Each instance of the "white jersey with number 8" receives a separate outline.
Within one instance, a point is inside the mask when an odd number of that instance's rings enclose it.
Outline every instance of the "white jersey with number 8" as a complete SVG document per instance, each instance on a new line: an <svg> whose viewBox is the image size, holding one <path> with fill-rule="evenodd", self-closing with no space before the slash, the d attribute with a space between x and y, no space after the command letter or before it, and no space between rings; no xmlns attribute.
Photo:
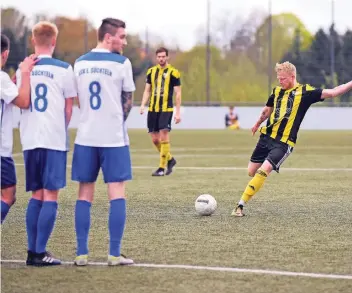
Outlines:
<svg viewBox="0 0 352 293"><path fill-rule="evenodd" d="M93 49L93 50L77 59L74 68L77 83L80 108L80 116L76 139L75 143L83 146L102 147L118 147L130 145L124 118L123 103L121 97L122 91L129 92L135 91L135 85L133 79L132 68L130 60L123 56L104 49Z"/></svg>
<svg viewBox="0 0 352 293"><path fill-rule="evenodd" d="M38 148L42 148L63 151L69 150L65 113L65 98L72 98L77 96L77 92L73 70L71 64L53 58L48 55L38 55L39 61L32 70L30 79L31 89L31 101L30 108L21 111L20 130L21 141L23 150L29 150ZM19 70L17 73L17 85L19 88L21 83Z"/></svg>

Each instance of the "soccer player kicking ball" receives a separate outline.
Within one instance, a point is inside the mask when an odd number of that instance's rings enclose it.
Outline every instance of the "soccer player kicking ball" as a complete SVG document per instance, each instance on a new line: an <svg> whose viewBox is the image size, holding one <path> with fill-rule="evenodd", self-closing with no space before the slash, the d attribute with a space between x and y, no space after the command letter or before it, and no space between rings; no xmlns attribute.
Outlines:
<svg viewBox="0 0 352 293"><path fill-rule="evenodd" d="M32 40L36 54L39 60L32 71L30 79L31 91L31 101L30 108L22 111L20 122L20 135L24 156L26 183L26 191L32 191L32 196L29 201L26 213L26 221L28 248L27 265L42 266L58 265L62 263L52 255L46 249L49 238L53 230L57 214L59 190L66 186L66 166L68 146L67 128L72 115L73 101L77 94L72 66L65 62L52 58L53 52L55 48L58 30L55 24L43 21L36 24L32 30ZM17 74L17 85L22 83L21 77Z"/></svg>
<svg viewBox="0 0 352 293"><path fill-rule="evenodd" d="M80 118L75 143L72 166L72 180L79 182L79 191L75 211L75 222L77 242L77 256L74 263L79 266L88 265L88 237L90 226L90 212L94 194L95 183L100 169L102 170L110 202L109 218L108 222L110 238L108 265L126 265L133 264L133 260L124 257L121 253L121 242L124 232L126 217L125 182L132 179L131 164L129 146L129 139L125 122L132 107L133 94L135 87L130 60L120 54L127 43L126 40L125 23L119 19L105 18L98 30L98 43L96 48L77 59L74 68L78 89L78 96L80 108Z"/></svg>
<svg viewBox="0 0 352 293"><path fill-rule="evenodd" d="M4 221L11 207L15 203L17 177L16 176L15 165L12 157L13 141L13 118L12 113L13 105L23 109L28 108L30 103L30 74L33 67L36 62L35 55L26 58L19 66L19 73L23 82L19 89L16 86L11 80L8 74L1 70L1 107L0 111L1 121L1 136L0 140L1 170L1 224ZM4 67L8 58L10 49L10 42L7 36L1 33L1 68Z"/></svg>
<svg viewBox="0 0 352 293"><path fill-rule="evenodd" d="M261 135L251 157L248 167L248 173L252 178L245 189L240 200L232 213L233 216L241 217L244 216L243 209L244 206L260 189L273 169L278 173L280 167L287 157L291 154L296 143L299 128L307 111L312 104L322 101L327 98L333 98L343 94L352 89L352 81L336 87L332 89L317 89L307 84L299 84L296 79L296 67L292 64L288 62L276 65L277 78L280 86L274 88L272 93L263 109L259 119L252 128L253 136L262 123L268 118L266 126L260 128Z"/></svg>

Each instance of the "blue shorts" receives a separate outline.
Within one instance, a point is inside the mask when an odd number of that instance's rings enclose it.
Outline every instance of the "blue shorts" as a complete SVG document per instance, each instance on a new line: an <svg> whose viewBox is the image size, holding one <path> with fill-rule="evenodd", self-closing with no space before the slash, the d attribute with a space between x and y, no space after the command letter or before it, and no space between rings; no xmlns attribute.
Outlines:
<svg viewBox="0 0 352 293"><path fill-rule="evenodd" d="M26 182L26 191L36 191L41 189L45 189L55 191L60 189L66 186L66 172L67 156L67 152L41 148L36 149L24 151L24 155Z"/></svg>
<svg viewBox="0 0 352 293"><path fill-rule="evenodd" d="M105 183L121 182L133 179L132 178L131 162L130 155L129 146L119 147L92 147L75 144L73 153L72 172L72 180L85 183L91 183L95 182L98 176L101 167Z"/></svg>
<svg viewBox="0 0 352 293"><path fill-rule="evenodd" d="M17 182L16 176L15 165L12 157L1 157L1 189L4 189L10 187L15 186Z"/></svg>

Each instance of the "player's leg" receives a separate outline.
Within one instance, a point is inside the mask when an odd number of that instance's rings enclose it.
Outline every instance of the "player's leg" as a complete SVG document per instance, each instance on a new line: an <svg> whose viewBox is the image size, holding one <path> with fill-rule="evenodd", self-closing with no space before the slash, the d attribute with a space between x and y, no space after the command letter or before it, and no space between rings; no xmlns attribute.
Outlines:
<svg viewBox="0 0 352 293"><path fill-rule="evenodd" d="M248 202L252 196L258 192L262 187L269 174L274 170L278 173L280 167L285 160L292 152L293 148L281 142L277 142L273 139L267 138L267 142L268 154L262 166L259 168L254 177L248 184L242 196L243 202L240 201L239 205L237 209L237 216L242 216L244 215L242 211L244 203ZM241 209L240 204L243 204Z"/></svg>
<svg viewBox="0 0 352 293"><path fill-rule="evenodd" d="M253 162L251 160L248 164L248 176L250 177L254 177L257 171L263 164L263 162L259 163L257 162Z"/></svg>
<svg viewBox="0 0 352 293"><path fill-rule="evenodd" d="M129 146L123 147L100 148L101 165L104 178L104 182L108 184L108 195L110 203L108 224L109 230L109 240L110 238L109 246L108 265L124 265L133 264L133 260L127 258L121 254L121 243L125 227L126 217L126 201L125 186L127 181L132 179L131 164Z"/></svg>
<svg viewBox="0 0 352 293"><path fill-rule="evenodd" d="M160 136L161 149L160 152L160 159L159 168L151 175L156 176L162 176L171 174L173 168L176 164L176 160L172 156L170 150L170 137L169 133L171 130L172 112L167 112L165 113L160 113L158 124ZM167 170L165 172L166 166Z"/></svg>
<svg viewBox="0 0 352 293"><path fill-rule="evenodd" d="M158 132L152 132L150 133L151 137L153 143L157 149L160 155L161 151L161 144L160 133ZM176 161L172 156L170 152L168 152L167 157L168 166L168 170L166 171L166 175L168 175L172 172L168 173L169 169L170 170L172 171L172 167L176 164Z"/></svg>
<svg viewBox="0 0 352 293"><path fill-rule="evenodd" d="M43 187L43 201L38 220L37 226L36 249L36 255L34 259L34 265L39 266L48 266L61 264L61 261L57 259L47 251L46 247L55 225L57 215L58 203L57 204L59 190L66 186L66 172L67 152L47 149L41 149L39 162L42 167L42 173L41 180Z"/></svg>
<svg viewBox="0 0 352 293"><path fill-rule="evenodd" d="M266 160L267 160L268 165L270 164L272 169L278 173L281 166L293 151L293 147L290 146L284 143L275 141L276 140L271 140L270 143L270 151Z"/></svg>
<svg viewBox="0 0 352 293"><path fill-rule="evenodd" d="M231 125L228 127L232 130L237 130L241 127L239 127L239 123L237 121L235 122Z"/></svg>
<svg viewBox="0 0 352 293"><path fill-rule="evenodd" d="M16 185L14 185L9 187L3 188L1 190L1 224L2 224L6 217L11 207L15 202L16 190Z"/></svg>
<svg viewBox="0 0 352 293"><path fill-rule="evenodd" d="M160 154L160 152L161 148L159 130L158 127L158 117L159 113L153 112L148 112L147 122L148 132L150 134L152 141L152 142Z"/></svg>
<svg viewBox="0 0 352 293"><path fill-rule="evenodd" d="M3 223L11 207L16 201L16 183L17 183L15 167L13 159L10 157L1 157L1 223Z"/></svg>
<svg viewBox="0 0 352 293"><path fill-rule="evenodd" d="M152 142L158 151L158 153L160 153L161 147L160 139L160 135L159 132L150 132L150 137L151 135Z"/></svg>
<svg viewBox="0 0 352 293"><path fill-rule="evenodd" d="M43 169L41 157L42 153L42 149L25 150L24 153L25 177L26 185L26 192L32 192L32 195L28 203L26 211L26 221L27 243L27 258L26 265L33 265L36 254L36 245L37 233L38 221L41 210L43 203L43 192L42 175Z"/></svg>
<svg viewBox="0 0 352 293"><path fill-rule="evenodd" d="M90 226L90 212L94 194L95 182L99 173L100 165L99 153L98 148L94 147L83 146L75 144L74 148L72 166L72 180L79 182L78 200L76 201L75 212L75 225L77 246L75 262L76 265L81 266L87 265L88 261L88 241Z"/></svg>
<svg viewBox="0 0 352 293"><path fill-rule="evenodd" d="M38 189L40 190L33 191L27 207L26 214L26 220L27 242L27 258L26 265L34 265L33 261L36 255L36 245L37 235L38 221L41 210L43 204L44 194L44 189Z"/></svg>
<svg viewBox="0 0 352 293"><path fill-rule="evenodd" d="M163 137L161 137L161 141L167 141L168 141L168 145L166 147L168 151L166 159L167 159L167 169L165 173L165 175L169 175L172 173L173 169L177 162L176 162L175 158L171 155L171 150L170 152L171 146L170 138L171 126L172 122L173 112L167 112L161 114L165 117L160 118L162 119L161 125L162 125L163 132L167 137L163 140ZM160 135L163 136L163 134Z"/></svg>
<svg viewBox="0 0 352 293"><path fill-rule="evenodd" d="M265 173L269 171L269 166L264 162L269 153L270 149L268 143L268 138L264 136L261 136L252 154L248 168L248 175L253 178L249 181L242 195L240 200L237 205L233 210L232 215L240 217L244 216L243 211L244 206L251 198L263 185L266 178Z"/></svg>

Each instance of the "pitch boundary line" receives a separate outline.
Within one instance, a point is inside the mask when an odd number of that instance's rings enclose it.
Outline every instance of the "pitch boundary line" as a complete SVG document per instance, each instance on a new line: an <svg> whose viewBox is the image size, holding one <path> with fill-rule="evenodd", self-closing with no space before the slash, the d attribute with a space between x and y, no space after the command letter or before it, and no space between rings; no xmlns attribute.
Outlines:
<svg viewBox="0 0 352 293"><path fill-rule="evenodd" d="M196 270L221 271L222 272L245 273L262 274L275 275L297 277L319 278L332 279L345 279L352 280L352 275L327 274L319 273L309 273L299 272L281 271L275 270L255 269L236 268L228 267L217 267L205 266L189 265L155 264L141 263L139 264L129 265L132 267L161 268L159 269L173 269ZM21 260L1 260L1 263L18 264L25 264L25 261ZM107 266L107 262L89 262L88 265L99 266ZM75 263L68 261L63 261L62 264L65 265L72 265Z"/></svg>
<svg viewBox="0 0 352 293"><path fill-rule="evenodd" d="M188 166L190 167L184 166L186 167L175 167L175 169L180 170L194 170L207 171L211 171L218 170L216 171L226 170L226 171L230 170L239 171L248 170L248 168L242 167L202 167ZM333 171L352 171L352 168L283 168L282 171ZM153 166L132 166L132 169L153 169Z"/></svg>
<svg viewBox="0 0 352 293"><path fill-rule="evenodd" d="M220 171L230 171L228 170L236 171L240 171L247 170L247 168L243 167L204 167L187 166L183 167L176 167L177 170L190 170L211 171L215 171L213 170ZM352 168L283 168L282 170L283 172L288 171L341 171L352 172ZM132 166L132 169L152 169L156 166ZM19 166L23 166L25 165L21 163L17 163L14 165ZM72 166L67 164L67 168L71 168Z"/></svg>

